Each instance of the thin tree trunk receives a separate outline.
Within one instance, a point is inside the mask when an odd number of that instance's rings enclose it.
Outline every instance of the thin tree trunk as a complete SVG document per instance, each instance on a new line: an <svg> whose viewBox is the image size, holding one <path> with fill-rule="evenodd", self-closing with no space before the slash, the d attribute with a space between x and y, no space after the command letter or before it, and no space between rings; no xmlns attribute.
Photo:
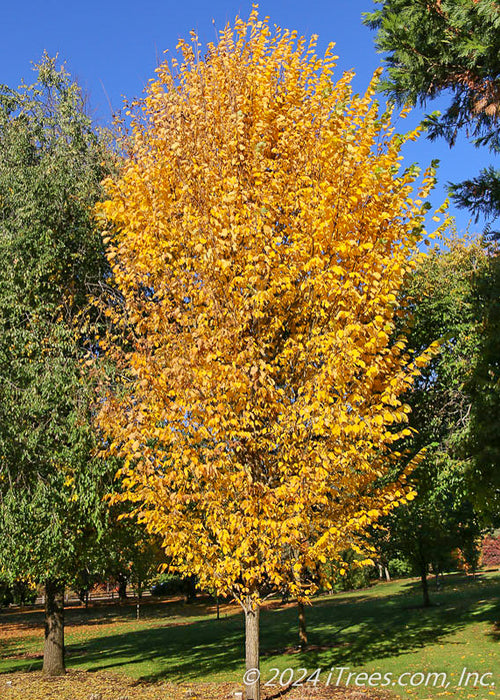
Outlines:
<svg viewBox="0 0 500 700"><path fill-rule="evenodd" d="M190 575L185 581L184 589L185 591L185 599L186 603L192 602L196 599L197 595L196 586L196 582L197 580L195 575Z"/></svg>
<svg viewBox="0 0 500 700"><path fill-rule="evenodd" d="M390 573L387 566L388 565L384 565L384 569L386 581L389 582L391 581Z"/></svg>
<svg viewBox="0 0 500 700"><path fill-rule="evenodd" d="M125 602L127 598L127 578L123 573L119 573L117 577L118 585L118 593L120 602Z"/></svg>
<svg viewBox="0 0 500 700"><path fill-rule="evenodd" d="M245 645L246 667L246 677L248 682L246 682L246 700L260 700L259 665L259 619L260 607L248 596L244 610L245 614Z"/></svg>
<svg viewBox="0 0 500 700"><path fill-rule="evenodd" d="M430 607L430 600L428 588L427 571L427 563L423 563L420 568L422 589L423 597L423 603L425 607Z"/></svg>
<svg viewBox="0 0 500 700"><path fill-rule="evenodd" d="M440 577L440 573L439 569L437 569L435 575L435 582L436 586L435 587L437 591L439 591L441 587Z"/></svg>
<svg viewBox="0 0 500 700"><path fill-rule="evenodd" d="M64 586L61 582L49 579L45 584L45 636L43 666L43 674L47 676L59 676L65 674L64 647Z"/></svg>
<svg viewBox="0 0 500 700"><path fill-rule="evenodd" d="M298 606L299 630L299 644L301 651L305 651L307 647L308 643L307 631L306 626L306 622L305 611L303 602L298 601Z"/></svg>

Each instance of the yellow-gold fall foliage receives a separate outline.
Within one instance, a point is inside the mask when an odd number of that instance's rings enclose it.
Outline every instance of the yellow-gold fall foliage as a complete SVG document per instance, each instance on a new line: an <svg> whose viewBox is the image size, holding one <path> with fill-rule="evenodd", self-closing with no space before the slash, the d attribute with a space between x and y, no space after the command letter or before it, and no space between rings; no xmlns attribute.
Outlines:
<svg viewBox="0 0 500 700"><path fill-rule="evenodd" d="M258 19L255 10L247 22L237 19L202 56L196 36L189 43L181 42L183 62L164 62L135 113L129 154L119 179L106 181L108 199L99 210L107 223L108 253L121 302L110 306L111 322L119 342L108 339L108 351L122 380L111 387L98 417L110 440L109 450L125 458L122 476L126 497L136 501L143 520L160 536L175 568L198 576L200 585L236 596L246 610L256 608L263 590L288 588L292 594L307 595L309 570L357 541L371 523L410 496L403 472L395 481L387 478L404 444L409 412L402 396L436 347L410 361L403 339L394 338L399 289L410 267L423 219L422 201L433 181L429 174L415 192L415 171L401 169L401 143L418 135L415 131L404 137L394 133L390 113L381 114L373 98L376 77L363 97L352 95L350 72L335 81L333 45L320 60L314 53L315 37L308 42Z"/></svg>

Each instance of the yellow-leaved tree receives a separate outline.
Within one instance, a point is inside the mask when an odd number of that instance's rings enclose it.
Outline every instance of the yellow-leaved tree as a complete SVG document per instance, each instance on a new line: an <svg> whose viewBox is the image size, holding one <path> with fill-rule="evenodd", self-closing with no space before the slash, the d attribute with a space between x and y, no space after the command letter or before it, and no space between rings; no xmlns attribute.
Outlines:
<svg viewBox="0 0 500 700"><path fill-rule="evenodd" d="M433 180L429 173L414 196L415 171L401 171L400 144L418 134L395 135L389 113L380 114L373 98L376 78L362 97L352 95L350 72L334 82L332 45L321 59L314 54L315 37L308 42L258 19L255 10L247 22L238 19L201 58L197 38L181 45L183 62L164 62L135 111L129 154L120 178L106 181L108 199L99 210L107 222L108 253L118 294L109 310L114 335L107 340L116 378L101 406L99 421L109 437L109 450L125 459L122 475L126 498L133 500L151 531L160 534L173 568L198 577L199 585L235 596L246 614L246 669L259 667L258 622L262 595L281 588L303 600L312 590L309 573L327 559L338 559L342 550L358 544L370 524L412 495L405 483L406 472L396 471L408 418L402 395L435 348L410 360L403 339L393 338L399 290L409 269L423 220L422 201ZM259 682L248 682L248 698L259 698Z"/></svg>

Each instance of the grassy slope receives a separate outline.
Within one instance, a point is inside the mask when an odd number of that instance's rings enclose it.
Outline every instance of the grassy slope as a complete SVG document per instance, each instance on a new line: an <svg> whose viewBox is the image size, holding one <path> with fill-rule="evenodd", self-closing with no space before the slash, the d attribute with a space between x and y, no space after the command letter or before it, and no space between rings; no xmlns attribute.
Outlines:
<svg viewBox="0 0 500 700"><path fill-rule="evenodd" d="M493 624L500 619L499 607L500 576L488 574L476 582L450 576L443 591L433 593L434 608L421 609L418 583L405 581L377 585L367 590L317 599L307 612L311 649L305 654L292 653L297 637L296 608L292 606L263 611L261 624L262 678L267 682L272 676L271 668L307 668L309 672L323 668L318 685L325 685L330 668L344 666L353 671L392 673L394 678L405 672L447 672L450 685L447 689L427 687L390 687L397 697L422 699L442 697L487 700L497 696L496 687L455 687L463 668L480 673L493 672L488 681L500 683L499 629ZM243 640L242 619L235 607L219 621L207 615L205 605L160 604L143 606L141 621L135 621L135 608L101 608L69 612L67 633L68 665L73 668L123 673L134 678L180 682L213 681L240 681L243 673ZM40 652L41 629L32 634L33 620L41 621L40 613L11 613L0 616L0 649L0 671L7 672L41 668L41 659L14 656ZM338 674L336 670L331 676L333 685ZM19 632L19 623L24 629L23 637Z"/></svg>

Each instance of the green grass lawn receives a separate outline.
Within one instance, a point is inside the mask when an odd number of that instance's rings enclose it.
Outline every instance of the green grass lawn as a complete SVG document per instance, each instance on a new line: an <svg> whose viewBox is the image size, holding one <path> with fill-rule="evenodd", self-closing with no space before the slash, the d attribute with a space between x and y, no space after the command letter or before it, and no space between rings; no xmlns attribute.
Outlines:
<svg viewBox="0 0 500 700"><path fill-rule="evenodd" d="M499 619L500 574L482 574L477 581L459 575L447 576L443 590L432 592L433 607L423 610L418 582L406 581L378 584L366 590L317 598L307 611L310 651L301 654L294 652L297 638L297 614L295 606L280 606L262 611L261 624L262 680L267 683L279 671L284 682L292 675L284 669L295 668L294 681L303 675L299 668L307 669L309 674L322 669L315 677L319 686L324 685L330 674L330 684L334 685L341 666L354 673L381 674L381 678L372 675L372 684L382 686L384 674L391 674L387 688L394 697L421 699L443 697L486 699L500 697L492 683L500 684L500 627L494 625ZM143 680L181 682L241 681L244 668L242 661L244 652L243 619L235 606L217 621L204 604L163 603L141 607L142 620L135 620L135 607L107 606L68 611L66 640L69 667L91 671L104 670ZM40 631L30 635L29 629L42 621L40 613L8 612L0 616L1 673L41 668L41 658L33 658L41 649ZM415 687L410 686L410 674L447 673L448 687L434 687L418 683L421 676L414 677ZM468 686L456 687L464 668L483 677L484 687L474 687L474 676L470 676ZM400 687L396 681L404 673L408 674L402 680L408 686ZM24 637L16 636L16 629L23 627Z"/></svg>

